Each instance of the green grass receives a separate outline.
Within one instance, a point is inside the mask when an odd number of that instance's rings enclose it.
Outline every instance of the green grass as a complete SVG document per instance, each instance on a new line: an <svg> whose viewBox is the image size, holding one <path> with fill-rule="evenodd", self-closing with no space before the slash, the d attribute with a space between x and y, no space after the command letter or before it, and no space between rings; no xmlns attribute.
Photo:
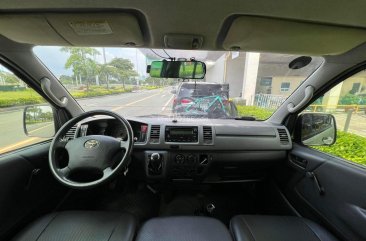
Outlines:
<svg viewBox="0 0 366 241"><path fill-rule="evenodd" d="M239 116L252 116L259 120L265 120L267 119L273 114L274 110L266 109L255 106L251 106L237 105L237 108Z"/></svg>
<svg viewBox="0 0 366 241"><path fill-rule="evenodd" d="M345 159L359 164L366 165L366 138L355 134L347 133L341 131L337 131L337 139L335 144L331 146L313 146L314 149L340 157Z"/></svg>
<svg viewBox="0 0 366 241"><path fill-rule="evenodd" d="M18 91L8 91L0 92L0 108L10 107L15 106L20 106L34 104L44 103L45 101L39 94L34 91L30 89L26 89L28 90Z"/></svg>
<svg viewBox="0 0 366 241"><path fill-rule="evenodd" d="M107 89L104 87L103 87L94 86L89 88L89 91L84 90L80 90L70 91L71 95L75 98L77 99L82 98L92 97L109 95L118 94L129 92L130 92L133 90L130 88L123 89L123 87L114 87Z"/></svg>

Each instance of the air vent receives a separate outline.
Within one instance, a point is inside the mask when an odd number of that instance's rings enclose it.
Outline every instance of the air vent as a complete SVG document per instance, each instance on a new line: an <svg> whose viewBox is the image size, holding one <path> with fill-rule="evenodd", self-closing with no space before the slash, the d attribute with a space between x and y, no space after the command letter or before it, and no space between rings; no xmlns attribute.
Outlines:
<svg viewBox="0 0 366 241"><path fill-rule="evenodd" d="M286 129L277 129L278 131L279 136L280 140L280 143L283 145L288 145L289 143L289 139L288 135L286 131Z"/></svg>
<svg viewBox="0 0 366 241"><path fill-rule="evenodd" d="M75 138L76 131L77 129L77 125L76 125L72 127L68 130L68 131L65 136L65 139L70 140Z"/></svg>
<svg viewBox="0 0 366 241"><path fill-rule="evenodd" d="M150 137L150 142L154 143L158 143L160 138L160 126L158 125L153 125L151 126Z"/></svg>
<svg viewBox="0 0 366 241"><path fill-rule="evenodd" d="M203 126L203 138L204 144L211 144L213 140L213 136L212 127L210 126Z"/></svg>

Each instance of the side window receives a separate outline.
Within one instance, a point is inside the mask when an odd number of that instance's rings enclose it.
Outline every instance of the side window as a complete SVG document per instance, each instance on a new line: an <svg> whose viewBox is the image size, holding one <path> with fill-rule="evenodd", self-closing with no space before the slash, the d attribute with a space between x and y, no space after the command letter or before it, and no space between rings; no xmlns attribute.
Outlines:
<svg viewBox="0 0 366 241"><path fill-rule="evenodd" d="M311 104L304 112L312 112L332 114L336 120L337 130L337 140L333 145L327 146L312 146L312 148L328 153L359 164L366 165L366 71L363 71L345 80L333 88L324 95Z"/></svg>
<svg viewBox="0 0 366 241"><path fill-rule="evenodd" d="M33 144L49 139L53 136L55 129L53 119L53 111L51 107L39 94L29 87L9 70L0 65L0 154L8 152Z"/></svg>

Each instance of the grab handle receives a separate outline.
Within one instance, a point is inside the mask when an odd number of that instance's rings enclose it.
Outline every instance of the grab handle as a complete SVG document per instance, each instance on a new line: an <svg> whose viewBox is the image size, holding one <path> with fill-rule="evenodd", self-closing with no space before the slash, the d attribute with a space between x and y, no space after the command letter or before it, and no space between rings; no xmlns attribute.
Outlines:
<svg viewBox="0 0 366 241"><path fill-rule="evenodd" d="M313 96L315 89L313 86L310 85L305 88L305 96L303 100L297 105L295 106L292 102L287 105L288 110L290 113L294 113L296 112L306 104L310 101Z"/></svg>
<svg viewBox="0 0 366 241"><path fill-rule="evenodd" d="M41 79L41 87L43 91L57 106L62 107L66 107L66 106L68 102L68 98L66 97L65 96L60 99L57 98L53 93L51 89L51 81L47 78L45 77Z"/></svg>

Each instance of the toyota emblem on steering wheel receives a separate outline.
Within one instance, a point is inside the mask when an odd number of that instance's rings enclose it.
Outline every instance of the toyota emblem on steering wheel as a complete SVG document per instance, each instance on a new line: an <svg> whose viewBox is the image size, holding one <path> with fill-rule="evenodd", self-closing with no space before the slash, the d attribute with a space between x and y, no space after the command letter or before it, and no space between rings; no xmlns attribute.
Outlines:
<svg viewBox="0 0 366 241"><path fill-rule="evenodd" d="M87 149L93 149L98 147L99 145L99 141L92 139L93 140L89 140L85 142L84 147Z"/></svg>

